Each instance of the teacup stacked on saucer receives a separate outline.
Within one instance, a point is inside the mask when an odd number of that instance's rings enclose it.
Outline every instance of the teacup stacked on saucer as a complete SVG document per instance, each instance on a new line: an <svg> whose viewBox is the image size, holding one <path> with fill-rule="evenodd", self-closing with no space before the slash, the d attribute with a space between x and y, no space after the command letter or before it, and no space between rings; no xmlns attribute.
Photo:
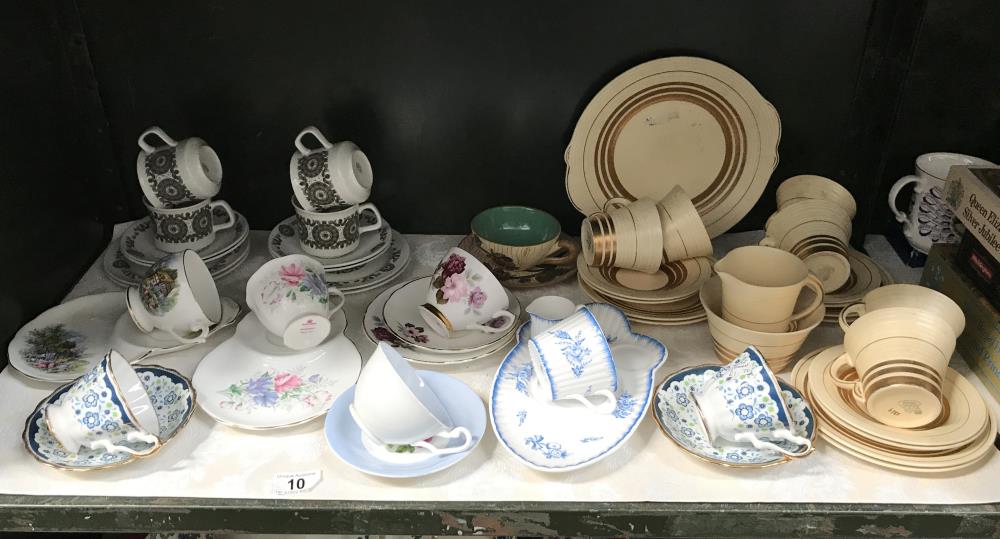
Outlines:
<svg viewBox="0 0 1000 539"><path fill-rule="evenodd" d="M207 265L212 276L221 277L235 270L249 255L249 227L244 217L232 209L226 202L212 200L221 187L222 173L221 162L213 149L197 136L177 141L158 127L151 127L140 135L136 169L149 218L132 223L120 236L118 251L108 250L114 261L104 266L112 280L124 286L135 285L140 276L158 260L167 255L190 249L197 252ZM158 138L156 145L149 143Z"/></svg>
<svg viewBox="0 0 1000 539"><path fill-rule="evenodd" d="M357 293L380 287L400 274L409 261L409 247L400 233L392 231L373 203L367 202L373 185L373 172L367 157L352 141L332 143L313 125L302 130L294 140L295 151L290 161L289 170L293 193L291 200L295 215L280 222L271 232L268 242L269 253L275 258L298 254L307 255L317 260L324 268L327 280L343 293ZM310 137L315 143L314 147L305 144Z"/></svg>
<svg viewBox="0 0 1000 539"><path fill-rule="evenodd" d="M749 346L755 347L776 373L789 365L809 334L823 321L825 313L822 285L798 257L780 249L761 246L747 246L732 250L714 265L716 273L700 290L700 300L707 314L716 356L724 362L736 357Z"/></svg>
<svg viewBox="0 0 1000 539"><path fill-rule="evenodd" d="M609 200L603 211L584 219L581 228L582 253L577 263L580 286L594 299L617 304L633 321L661 325L677 325L695 323L705 319L705 313L697 298L697 292L711 275L712 249L711 240L696 209L682 188L676 187L659 201L641 198L631 202L621 198Z"/></svg>
<svg viewBox="0 0 1000 539"><path fill-rule="evenodd" d="M816 427L815 420L808 403L796 389L778 380L755 348L750 347L725 366L701 366L684 369L669 376L658 388L653 406L654 414L662 432L684 450L705 461L729 467L768 467L812 454Z"/></svg>

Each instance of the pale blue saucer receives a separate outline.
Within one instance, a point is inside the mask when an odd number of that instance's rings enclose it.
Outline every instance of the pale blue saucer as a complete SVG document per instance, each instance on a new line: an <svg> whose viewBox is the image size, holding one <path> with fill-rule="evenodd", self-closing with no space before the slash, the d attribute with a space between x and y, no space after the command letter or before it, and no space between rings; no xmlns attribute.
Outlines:
<svg viewBox="0 0 1000 539"><path fill-rule="evenodd" d="M435 455L413 462L395 463L376 457L363 444L361 431L350 415L348 407L353 402L355 387L349 388L336 399L325 418L325 432L328 443L335 455L348 465L364 473L381 477L396 478L418 477L440 471L461 461L473 451L481 440L486 430L486 415L484 403L477 394L464 383L449 375L422 370L417 373L437 395L456 425L469 429L473 438L473 445L466 451L445 455ZM463 442L455 439L452 444L457 445Z"/></svg>

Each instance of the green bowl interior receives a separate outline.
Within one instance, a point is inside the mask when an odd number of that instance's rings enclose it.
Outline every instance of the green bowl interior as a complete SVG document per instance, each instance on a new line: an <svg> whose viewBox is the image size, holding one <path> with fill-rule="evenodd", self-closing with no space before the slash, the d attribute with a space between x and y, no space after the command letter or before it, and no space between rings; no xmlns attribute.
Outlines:
<svg viewBox="0 0 1000 539"><path fill-rule="evenodd" d="M532 208L520 206L501 206L485 210L474 217L472 221L472 231L483 239L501 244L513 246L526 246L539 244L557 238L561 231L560 224L553 216L543 211Z"/></svg>

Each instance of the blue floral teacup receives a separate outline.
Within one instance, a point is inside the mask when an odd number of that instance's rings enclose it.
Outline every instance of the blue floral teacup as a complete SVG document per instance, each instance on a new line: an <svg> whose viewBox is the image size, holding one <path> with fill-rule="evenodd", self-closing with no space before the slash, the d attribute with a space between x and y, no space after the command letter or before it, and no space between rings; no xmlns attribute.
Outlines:
<svg viewBox="0 0 1000 539"><path fill-rule="evenodd" d="M714 377L708 380L693 396L695 407L701 417L708 440L726 440L734 442L747 442L760 449L768 449L793 457L802 457L812 452L813 448L810 440L793 434L790 428L791 416L786 404L781 396L781 390L777 380L755 347L750 347L730 363L720 368ZM791 452L773 443L784 439L802 447L800 452Z"/></svg>
<svg viewBox="0 0 1000 539"><path fill-rule="evenodd" d="M618 386L617 372L609 344L600 325L587 307L581 307L574 313L529 340L529 350L534 369L539 375L535 377L535 394L540 398L553 401L568 399L574 400L599 413L612 413L617 403L615 392ZM589 397L603 397L604 402L595 405Z"/></svg>
<svg viewBox="0 0 1000 539"><path fill-rule="evenodd" d="M539 335L559 322L573 314L578 307L575 303L568 299L560 296L542 296L531 302L525 309L530 317L530 333L532 337Z"/></svg>
<svg viewBox="0 0 1000 539"><path fill-rule="evenodd" d="M49 429L57 441L69 452L75 453L82 447L93 449L102 448L109 452L125 452L137 455L148 455L160 447L159 433L160 429L155 410L143 385L128 362L117 352L111 349L101 362L75 382L59 401L46 407L44 414Z"/></svg>

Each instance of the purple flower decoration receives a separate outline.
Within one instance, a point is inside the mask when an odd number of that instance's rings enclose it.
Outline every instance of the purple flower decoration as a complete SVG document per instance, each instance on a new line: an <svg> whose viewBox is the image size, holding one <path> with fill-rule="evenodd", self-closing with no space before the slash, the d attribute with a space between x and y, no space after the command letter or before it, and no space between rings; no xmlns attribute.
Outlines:
<svg viewBox="0 0 1000 539"><path fill-rule="evenodd" d="M264 391L253 395L253 400L257 405L267 407L273 406L277 403L278 397L277 393L274 391Z"/></svg>
<svg viewBox="0 0 1000 539"><path fill-rule="evenodd" d="M301 283L312 295L321 296L326 299L327 293L326 283L323 278L311 271L307 271L305 279Z"/></svg>
<svg viewBox="0 0 1000 539"><path fill-rule="evenodd" d="M316 383L320 381L321 377L322 376L318 374L314 374L308 377L308 382L312 383Z"/></svg>
<svg viewBox="0 0 1000 539"><path fill-rule="evenodd" d="M503 327L507 323L507 319L503 317L497 317L487 321L485 324L489 327L497 329Z"/></svg>
<svg viewBox="0 0 1000 539"><path fill-rule="evenodd" d="M456 254L452 254L439 265L442 271L442 277L446 279L451 275L461 273L465 270L465 258Z"/></svg>
<svg viewBox="0 0 1000 539"><path fill-rule="evenodd" d="M469 294L468 300L471 307L478 309L482 308L487 300L487 294L479 287L475 287Z"/></svg>

